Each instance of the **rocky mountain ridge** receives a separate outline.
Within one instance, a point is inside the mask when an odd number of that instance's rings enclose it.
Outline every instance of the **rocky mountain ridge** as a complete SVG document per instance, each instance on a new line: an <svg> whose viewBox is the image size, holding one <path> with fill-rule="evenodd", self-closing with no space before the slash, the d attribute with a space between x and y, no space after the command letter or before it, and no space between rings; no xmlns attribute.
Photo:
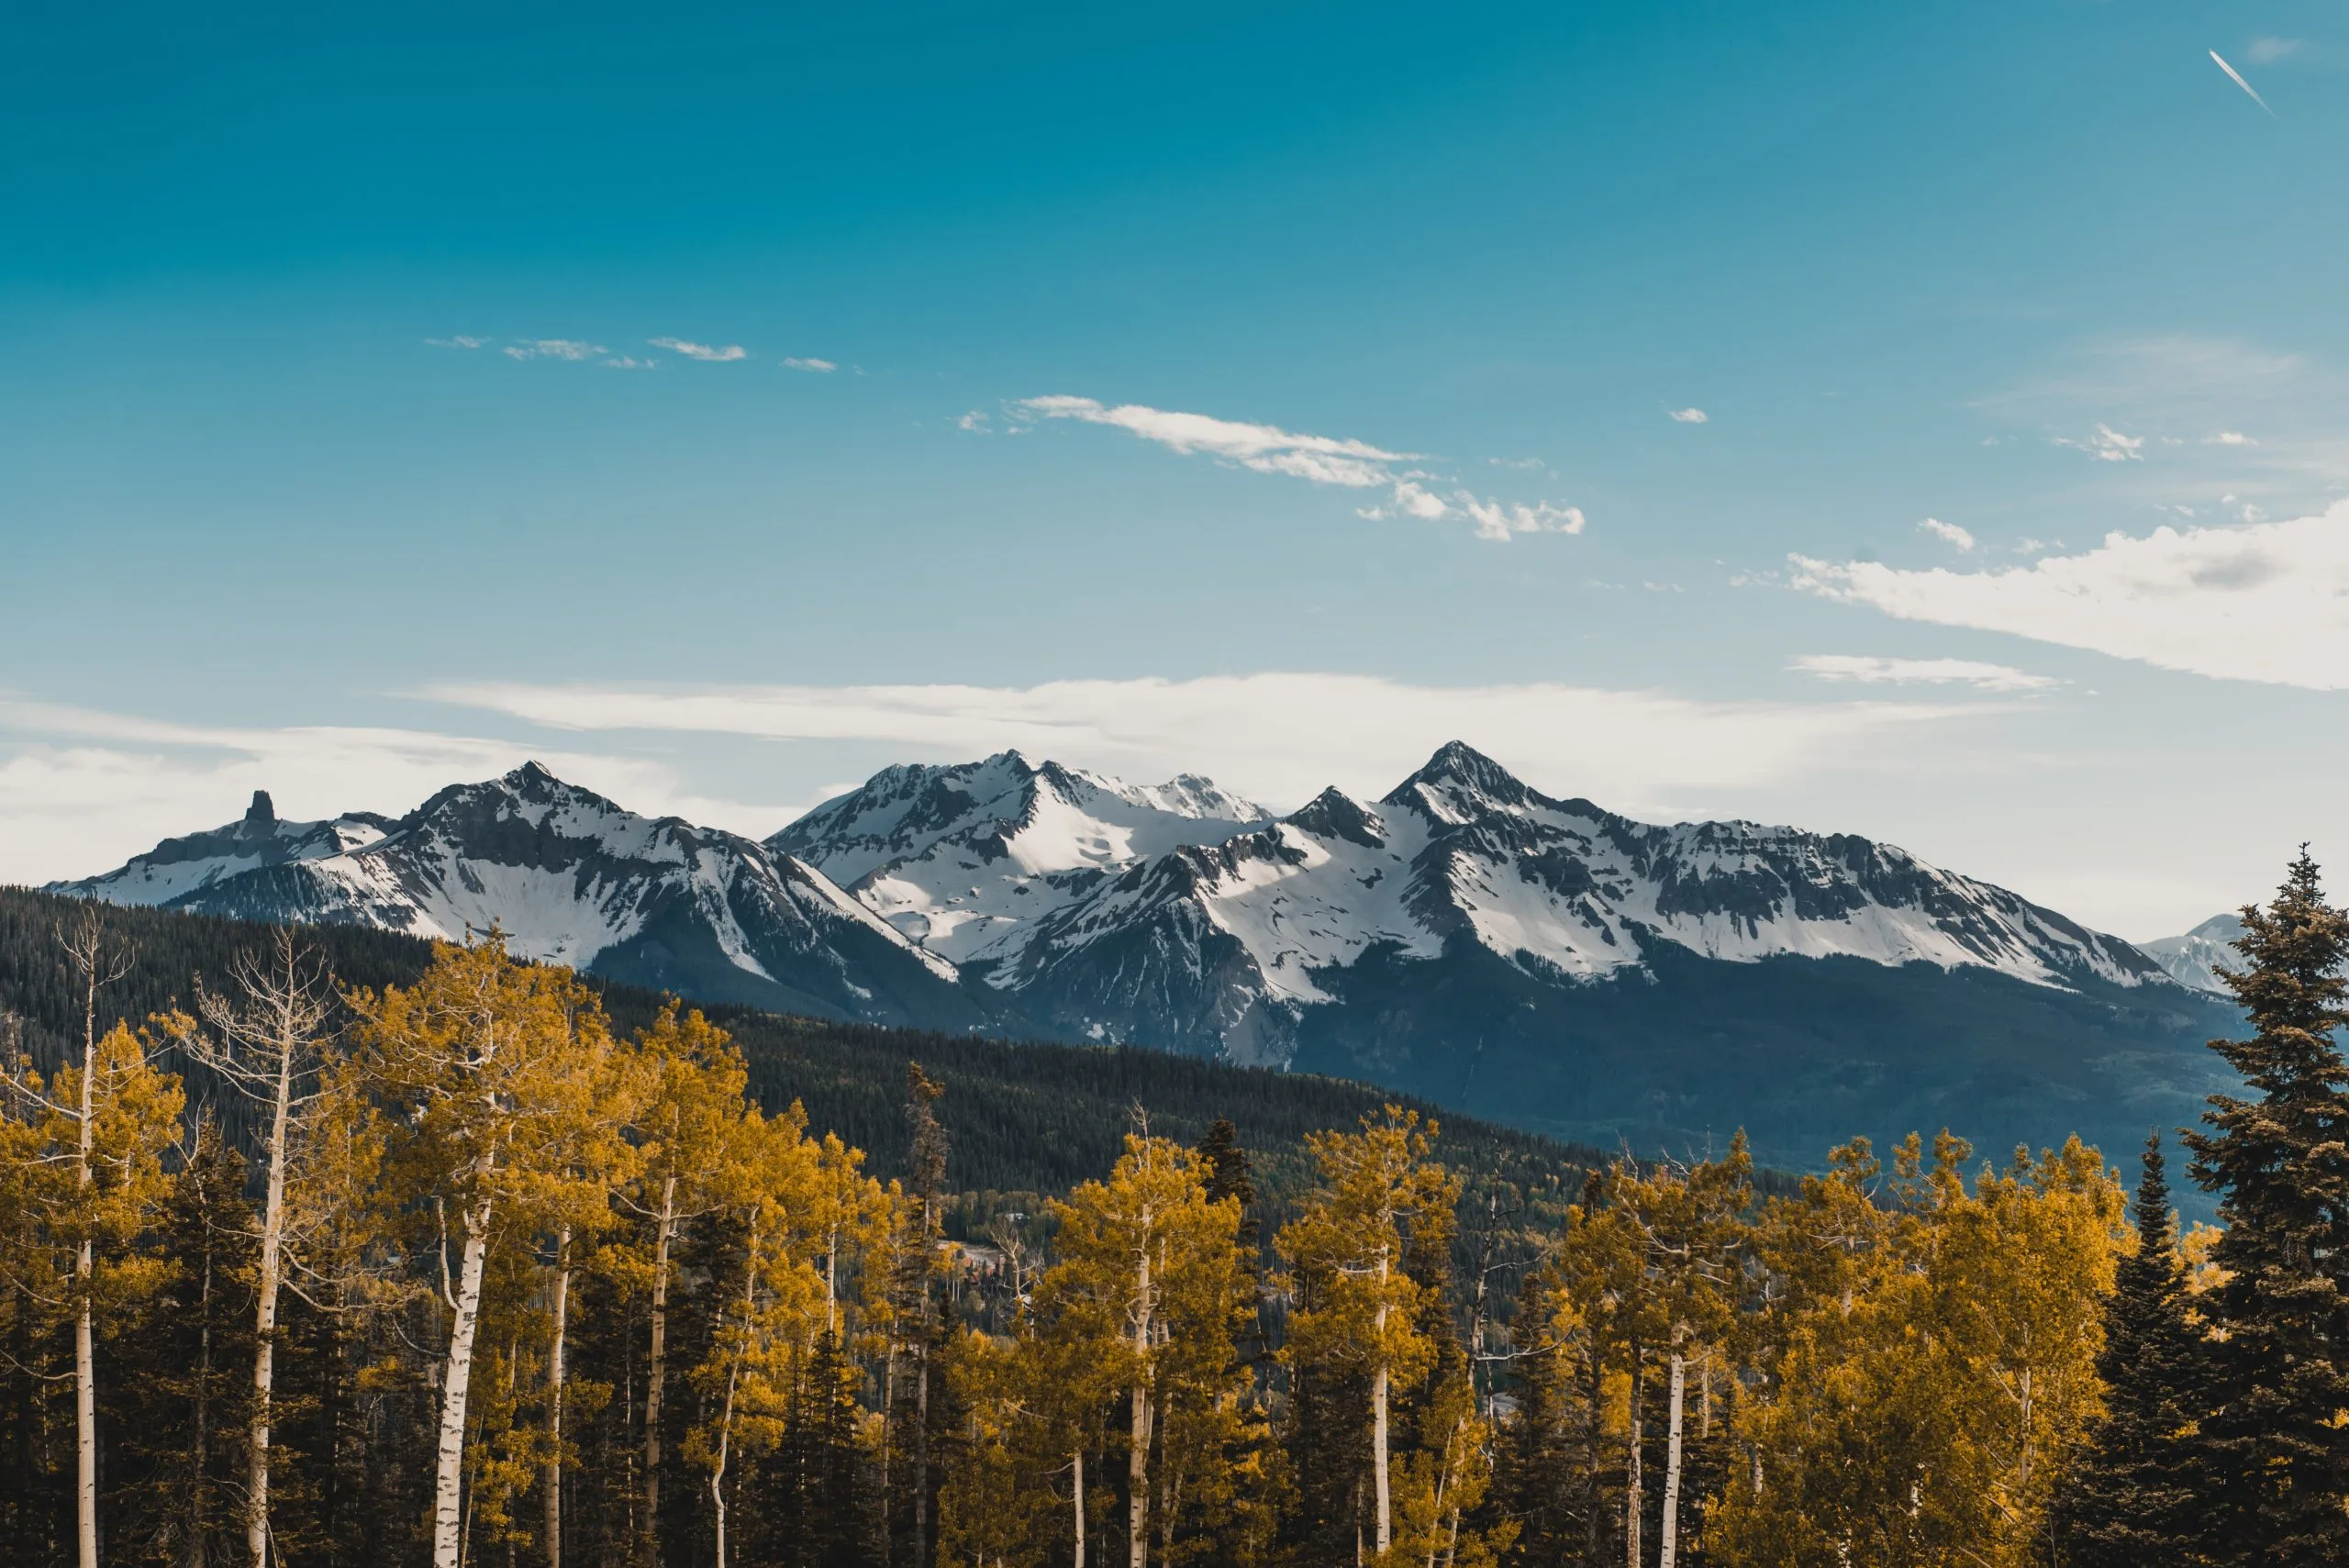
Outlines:
<svg viewBox="0 0 2349 1568"><path fill-rule="evenodd" d="M1374 803L1331 789L1280 817L1193 775L1145 787L1008 751L973 763L892 767L763 841L639 815L529 765L491 782L449 787L406 817L279 822L262 796L240 823L164 843L117 871L54 890L246 917L355 923L454 939L497 923L520 952L689 995L875 1022L1137 1045L1365 1079L1540 1130L1601 1141L1723 1136L1742 1124L1779 1158L1813 1159L1828 1138L1943 1124L2059 1139L2057 1125L2188 1120L2218 1080L2200 1042L2228 1024L2222 1009L2137 949L2006 891L1865 839L1736 821L1653 825L1533 789L1485 755L1455 742Z"/></svg>

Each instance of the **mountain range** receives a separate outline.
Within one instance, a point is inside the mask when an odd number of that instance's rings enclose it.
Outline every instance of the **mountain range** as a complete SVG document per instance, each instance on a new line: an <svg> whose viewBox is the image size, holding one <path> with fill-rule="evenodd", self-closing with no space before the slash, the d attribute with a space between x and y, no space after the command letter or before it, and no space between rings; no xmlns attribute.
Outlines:
<svg viewBox="0 0 2349 1568"><path fill-rule="evenodd" d="M2114 1150L2192 1118L2225 1075L2202 1042L2232 1026L2232 1011L2139 949L2000 889L1866 839L1731 821L1654 826L1535 790L1476 751L1454 742L1375 802L1330 790L1281 817L1192 774L1147 787L1008 751L970 764L893 766L763 840L635 814L529 764L495 780L445 788L406 817L281 822L262 795L239 823L164 842L118 870L51 890L249 918L353 923L452 939L498 924L518 952L694 997L882 1023L1148 1047L1361 1079L1560 1137L1697 1147L1746 1126L1765 1156L1807 1165L1841 1137L1953 1126L1995 1150L2079 1130Z"/></svg>

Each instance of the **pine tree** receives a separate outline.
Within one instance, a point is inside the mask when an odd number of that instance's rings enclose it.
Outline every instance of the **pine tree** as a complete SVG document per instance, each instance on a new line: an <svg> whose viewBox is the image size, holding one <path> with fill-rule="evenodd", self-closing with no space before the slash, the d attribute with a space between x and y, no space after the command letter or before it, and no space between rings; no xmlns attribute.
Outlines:
<svg viewBox="0 0 2349 1568"><path fill-rule="evenodd" d="M2349 1551L2349 1430L2339 1416L2349 1405L2349 1075L2334 1031L2348 1020L2349 916L2325 903L2317 866L2303 850L2270 906L2243 909L2243 970L2221 975L2247 1012L2251 1039L2211 1042L2254 1093L2250 1098L2213 1095L2205 1130L2187 1134L2196 1181L2217 1196L2224 1231L2212 1254L2225 1276L2205 1301L2217 1332L2204 1345L2210 1390L2199 1423L2193 1477L2207 1553L2215 1561L2288 1568L2340 1563Z"/></svg>
<svg viewBox="0 0 2349 1568"><path fill-rule="evenodd" d="M2133 1208L2138 1249L2118 1264L2114 1292L2103 1310L2105 1342L2096 1366L2105 1389L2106 1411L2057 1495L2054 1531L2061 1562L2070 1568L2157 1568L2188 1562L2185 1542L2191 1532L2193 1499L2184 1472L2193 1413L2196 1340L2185 1314L2185 1282L2158 1131L2148 1135Z"/></svg>

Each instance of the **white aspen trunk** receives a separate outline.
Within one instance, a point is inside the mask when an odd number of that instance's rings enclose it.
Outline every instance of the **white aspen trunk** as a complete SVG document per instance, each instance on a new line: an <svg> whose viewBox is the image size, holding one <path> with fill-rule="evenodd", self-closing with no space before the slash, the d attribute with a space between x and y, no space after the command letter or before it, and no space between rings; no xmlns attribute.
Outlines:
<svg viewBox="0 0 2349 1568"><path fill-rule="evenodd" d="M247 1521L247 1556L250 1568L267 1568L274 1340L281 1276L287 1138L295 1048L290 1040L282 1040L268 1151L268 1171L255 1307L256 1337L252 1409L249 1438Z"/></svg>
<svg viewBox="0 0 2349 1568"><path fill-rule="evenodd" d="M77 1311L74 1340L77 1435L77 1533L80 1568L98 1568L96 1523L97 1483L94 1351L92 1307L88 1293L93 1260L92 1244L84 1240L77 1256L77 1275L83 1294Z"/></svg>
<svg viewBox="0 0 2349 1568"><path fill-rule="evenodd" d="M75 1333L75 1385L77 1436L77 1540L80 1568L98 1568L97 1518L97 1469L93 1321L95 1242L85 1234L76 1253L77 1309ZM80 1088L79 1132L76 1160L77 1190L83 1195L85 1225L93 1176L91 1162L95 1140L95 949L93 943L85 1013L85 1042Z"/></svg>
<svg viewBox="0 0 2349 1568"><path fill-rule="evenodd" d="M1626 1546L1627 1568L1642 1568L1643 1559L1642 1539L1643 1482L1642 1468L1642 1435L1641 1405L1643 1389L1643 1357L1636 1342L1632 1348L1632 1369L1629 1426L1626 1500Z"/></svg>
<svg viewBox="0 0 2349 1568"><path fill-rule="evenodd" d="M1147 1204L1141 1209L1134 1329L1135 1380L1132 1389L1130 1457L1129 1568L1146 1568L1148 1547L1148 1458L1151 1436L1149 1339L1153 1307L1149 1248L1152 1216Z"/></svg>
<svg viewBox="0 0 2349 1568"><path fill-rule="evenodd" d="M1389 1258L1383 1248L1377 1263L1382 1302L1375 1314L1375 1329L1380 1343L1379 1359L1372 1378L1373 1431L1372 1437L1375 1499L1375 1537L1376 1555L1384 1558L1390 1547L1392 1539L1389 1459L1389 1369L1383 1342L1390 1308L1384 1298L1389 1275Z"/></svg>
<svg viewBox="0 0 2349 1568"><path fill-rule="evenodd" d="M549 1394L548 1431L549 1457L542 1473L544 1519L544 1549L548 1568L562 1568L562 1453L571 1232L566 1226L559 1233L556 1267L551 1286L551 1328L547 1376Z"/></svg>
<svg viewBox="0 0 2349 1568"><path fill-rule="evenodd" d="M458 1568L462 1542L463 1451L470 1375L485 1262L491 1208L485 1200L464 1216L465 1236L446 1365L437 1456L434 1514L434 1568ZM479 1163L484 1174L490 1160L484 1153Z"/></svg>
<svg viewBox="0 0 2349 1568"><path fill-rule="evenodd" d="M729 1358L728 1383L721 1413L718 1442L709 1485L715 1517L715 1568L726 1568L728 1512L722 1487L730 1454L731 1422L743 1358L739 1348ZM751 1333L755 1306L758 1273L759 1231L752 1228L745 1267L743 1330L746 1337Z"/></svg>
<svg viewBox="0 0 2349 1568"><path fill-rule="evenodd" d="M665 1362L666 1312L670 1251L675 1215L674 1207L677 1180L674 1173L664 1179L661 1208L656 1220L655 1255L651 1298L650 1355L645 1402L645 1442L644 1529L647 1541L656 1538L662 1451L661 1425Z"/></svg>
<svg viewBox="0 0 2349 1568"><path fill-rule="evenodd" d="M1677 1551L1677 1518L1682 1475L1682 1441L1686 1366L1686 1357L1676 1350L1671 1357L1668 1412L1667 1462L1661 1526L1659 1568L1675 1568Z"/></svg>
<svg viewBox="0 0 2349 1568"><path fill-rule="evenodd" d="M730 1369L721 1419L719 1441L709 1485L715 1517L715 1568L726 1568L728 1546L727 1536L727 1507L723 1493L723 1483L730 1451L730 1427L740 1371L739 1358Z"/></svg>
<svg viewBox="0 0 2349 1568"><path fill-rule="evenodd" d="M1453 1462L1460 1432L1458 1428L1447 1442L1434 1496L1436 1518L1442 1518L1444 1501L1453 1477ZM1442 1551L1431 1539L1426 1557L1427 1568L1433 1568ZM1452 1516L1453 1524L1452 1538L1456 1544L1458 1510L1454 1509Z"/></svg>
<svg viewBox="0 0 2349 1568"><path fill-rule="evenodd" d="M1079 1449L1073 1456L1074 1545L1074 1568L1086 1568L1085 1511L1084 1462L1083 1451Z"/></svg>
<svg viewBox="0 0 2349 1568"><path fill-rule="evenodd" d="M838 1335L837 1293L837 1275L839 1232L835 1226L829 1234L826 1273L826 1304L828 1333Z"/></svg>
<svg viewBox="0 0 2349 1568"><path fill-rule="evenodd" d="M193 1544L205 1541L209 1528L206 1475L210 1437L209 1430L212 1327L209 1313L213 1274L213 1220L209 1209L209 1194L205 1194L204 1221L206 1230L199 1297L202 1324L199 1334L199 1365L197 1371L191 1472L192 1518L189 1537Z"/></svg>

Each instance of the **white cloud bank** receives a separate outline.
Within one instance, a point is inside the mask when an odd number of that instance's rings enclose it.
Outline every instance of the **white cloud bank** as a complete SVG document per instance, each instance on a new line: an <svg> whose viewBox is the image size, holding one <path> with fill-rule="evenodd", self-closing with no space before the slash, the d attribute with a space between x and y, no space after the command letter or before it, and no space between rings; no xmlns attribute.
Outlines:
<svg viewBox="0 0 2349 1568"><path fill-rule="evenodd" d="M2027 567L1986 572L1903 571L1870 562L1831 562L1793 555L1792 585L1830 598L1873 606L1898 618L1998 631L2208 676L2329 690L2349 687L2349 500L2316 517L2230 527L2162 528L2141 539L2116 532L2085 553L2043 559Z"/></svg>
<svg viewBox="0 0 2349 1568"><path fill-rule="evenodd" d="M2054 678L2034 674L2009 666L1950 658L1909 659L1879 656L1818 654L1798 656L1789 667L1827 680L1875 684L1961 684L1994 693L2049 689L2061 684Z"/></svg>
<svg viewBox="0 0 2349 1568"><path fill-rule="evenodd" d="M1501 541L1524 533L1580 533L1587 522L1580 508L1544 502L1523 504L1484 499L1464 489L1436 487L1445 483L1422 471L1395 467L1419 461L1421 454L1391 450L1360 440L1295 433L1272 426L1131 405L1106 406L1089 397L1056 395L1023 399L1010 406L1017 414L1033 418L1069 419L1121 428L1182 455L1205 455L1260 473L1284 474L1323 485L1390 491L1390 503L1361 509L1365 517L1406 516L1430 520L1472 520L1477 538Z"/></svg>
<svg viewBox="0 0 2349 1568"><path fill-rule="evenodd" d="M1385 793L1448 740L1466 740L1551 794L1586 795L1616 809L1669 817L1720 810L1724 793L1842 767L1879 765L1885 734L1979 710L1911 703L1698 702L1666 694L1541 684L1441 688L1352 674L1286 673L1206 678L1066 681L1027 687L947 685L645 688L468 683L436 685L422 695L572 730L698 732L793 740L882 742L927 757L963 759L1009 748L1146 780L1198 771L1259 799L1296 806L1333 783L1364 798Z"/></svg>
<svg viewBox="0 0 2349 1568"><path fill-rule="evenodd" d="M218 826L241 817L255 789L269 790L282 817L308 820L354 809L403 814L448 784L490 778L535 756L560 775L640 810L748 832L768 832L795 811L790 806L753 806L697 796L682 788L672 770L651 762L506 740L396 728L321 726L275 728L186 725L0 697L0 884L36 884L106 871L163 839Z"/></svg>

